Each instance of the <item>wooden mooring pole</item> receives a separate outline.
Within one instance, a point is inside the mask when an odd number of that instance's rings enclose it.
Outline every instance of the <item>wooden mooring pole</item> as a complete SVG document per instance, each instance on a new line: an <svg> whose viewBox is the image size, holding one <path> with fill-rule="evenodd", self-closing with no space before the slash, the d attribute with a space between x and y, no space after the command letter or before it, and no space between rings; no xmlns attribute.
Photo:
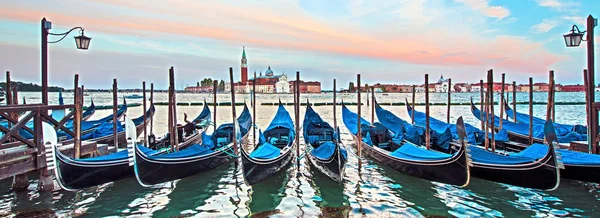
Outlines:
<svg viewBox="0 0 600 218"><path fill-rule="evenodd" d="M253 91L252 100L252 107L253 113L252 111L252 116L253 122L252 120L253 130L253 148L255 148L257 143L256 140L256 93L256 73L254 70L254 78L252 84L252 93Z"/></svg>
<svg viewBox="0 0 600 218"><path fill-rule="evenodd" d="M375 122L374 118L375 116L375 101L376 103L374 92L374 86L369 87L371 88L371 102L372 100L371 107L371 123L374 124Z"/></svg>
<svg viewBox="0 0 600 218"><path fill-rule="evenodd" d="M214 125L213 126L213 134L216 133L217 124L217 93L218 81L215 80L213 83L213 117L213 121Z"/></svg>
<svg viewBox="0 0 600 218"><path fill-rule="evenodd" d="M337 103L336 100L336 79L334 79L333 82L333 116L334 132L335 130L339 136L340 132L339 134L337 127L337 123L336 104ZM338 142L336 138L336 144Z"/></svg>
<svg viewBox="0 0 600 218"><path fill-rule="evenodd" d="M501 89L500 108L499 106L500 112L499 129L500 131L503 127L503 123L505 108L504 106L505 102L504 96L505 90L505 73L502 73L501 76Z"/></svg>
<svg viewBox="0 0 600 218"><path fill-rule="evenodd" d="M490 97L489 103L489 107L490 109L488 115L489 113L490 121L489 127L491 134L491 142L492 152L495 152L495 126L494 99L494 90L493 73L493 69L488 70L488 85L489 99Z"/></svg>
<svg viewBox="0 0 600 218"><path fill-rule="evenodd" d="M361 81L360 74L357 74L357 136L358 142L357 140L358 146L358 167L360 172L360 170L362 165L361 161L362 153L362 148L361 150L362 145L362 141L361 122L361 94Z"/></svg>
<svg viewBox="0 0 600 218"><path fill-rule="evenodd" d="M233 124L236 125L236 118L237 116L235 114L235 88L233 84L233 67L230 67L229 70L229 81L231 85L231 115ZM236 156L238 153L238 149L236 128L233 128L233 152ZM217 132L213 133L216 134L216 133Z"/></svg>
<svg viewBox="0 0 600 218"><path fill-rule="evenodd" d="M74 157L76 158L80 158L81 152L81 128L80 124L82 113L81 115L82 107L82 97L80 100L80 93L81 89L78 87L79 75L75 73L74 80L74 102L75 106L74 110L75 110L74 116L73 129L75 134L74 139Z"/></svg>
<svg viewBox="0 0 600 218"><path fill-rule="evenodd" d="M153 95L154 93L154 86L152 82L150 85L150 104L152 108L154 105ZM153 135L153 127L154 115L152 119L151 118L150 129L150 135Z"/></svg>
<svg viewBox="0 0 600 218"><path fill-rule="evenodd" d="M173 136L173 147L174 145L176 151L180 151L178 146L179 142L179 133L177 124L176 101L176 91L175 82L174 71L174 67L170 68L169 80L170 80L172 96L171 95L172 101L172 129L174 134L172 134Z"/></svg>
<svg viewBox="0 0 600 218"><path fill-rule="evenodd" d="M27 189L29 185L28 175L25 173L21 174L20 174L13 176L13 181L12 186L13 190L18 191L22 191L27 190ZM11 80L10 71L6 71L6 105L13 105L14 102L13 95L11 87ZM18 119L18 113L13 113L12 111L9 115L9 116L14 119ZM9 130L12 126L12 122L7 122L9 124L8 125ZM8 141L9 143L13 140L9 139Z"/></svg>
<svg viewBox="0 0 600 218"><path fill-rule="evenodd" d="M487 110L484 110L484 101L485 103L484 96L484 85L483 80L480 80L480 112L481 129L485 131L486 133L486 137L485 142L487 145L487 128L484 124L484 112ZM487 147L486 148L487 150Z"/></svg>
<svg viewBox="0 0 600 218"><path fill-rule="evenodd" d="M232 116L232 121L235 126L236 124L236 117L235 98L235 94L233 76L233 69L231 66L229 69L230 82L231 86L231 96ZM236 128L233 128L233 140L234 154L237 155L238 153L238 149L237 140L236 135L237 137Z"/></svg>
<svg viewBox="0 0 600 218"><path fill-rule="evenodd" d="M119 151L118 150L118 144L117 125L117 117L118 117L117 113L118 103L117 105L118 100L117 93L118 92L117 85L117 80L115 77L113 80L113 143L115 152Z"/></svg>
<svg viewBox="0 0 600 218"><path fill-rule="evenodd" d="M146 100L146 83L144 80L142 84L143 98L143 110L144 128L143 132L144 138L144 146L148 147L148 142L147 144L148 139L147 130L147 117L146 113L147 109Z"/></svg>
<svg viewBox="0 0 600 218"><path fill-rule="evenodd" d="M447 95L448 93L447 100L448 98L447 103L447 123L450 123L450 118L451 102L451 93L452 87L451 78L449 78L448 81L448 86Z"/></svg>
<svg viewBox="0 0 600 218"><path fill-rule="evenodd" d="M490 131L489 130L489 92L486 91L484 95L485 95L485 99L483 101L483 110L481 113L483 116L485 120L485 131L484 136L485 134L484 146L485 150L488 150L490 146L490 141L488 136Z"/></svg>
<svg viewBox="0 0 600 218"><path fill-rule="evenodd" d="M300 104L301 106L300 99L300 73L298 70L296 73L296 80L295 84L296 88L296 115L295 113L296 135L295 140L296 142L297 158L300 158L300 132ZM301 159L298 159L298 164L300 160Z"/></svg>
<svg viewBox="0 0 600 218"><path fill-rule="evenodd" d="M517 123L517 119L516 118L517 114L516 101L516 94L517 90L516 90L517 88L516 81L513 81L513 95L512 104L513 108L512 106L513 112L513 120L516 124Z"/></svg>
<svg viewBox="0 0 600 218"><path fill-rule="evenodd" d="M428 79L429 75L427 74L425 74L425 104L426 110L425 108L426 116L426 128L425 133L426 147L428 151L430 148L430 121L429 102L429 84Z"/></svg>
<svg viewBox="0 0 600 218"><path fill-rule="evenodd" d="M553 122L555 122L553 118L552 117L553 100L554 81L554 72L555 71L551 70L549 72L549 83L548 96L547 109L546 116L546 120L548 120L552 119Z"/></svg>
<svg viewBox="0 0 600 218"><path fill-rule="evenodd" d="M413 124L415 123L414 119L414 113L416 109L415 108L416 88L416 86L414 85L412 85L412 103L411 120L411 124L415 125Z"/></svg>
<svg viewBox="0 0 600 218"><path fill-rule="evenodd" d="M533 119L532 121L533 115L533 79L531 76L529 79L529 143L530 145L533 144L533 130L532 132L533 126Z"/></svg>

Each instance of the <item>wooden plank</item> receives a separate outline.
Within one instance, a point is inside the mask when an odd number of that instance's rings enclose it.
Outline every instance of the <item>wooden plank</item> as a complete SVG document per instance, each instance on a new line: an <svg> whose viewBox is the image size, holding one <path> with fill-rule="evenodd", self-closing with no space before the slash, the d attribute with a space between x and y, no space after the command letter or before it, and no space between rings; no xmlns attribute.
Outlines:
<svg viewBox="0 0 600 218"><path fill-rule="evenodd" d="M83 141L81 144L81 148L80 152L81 156L84 156L92 154L96 152L98 146L96 142L89 142ZM58 151L59 150L64 154L68 155L70 157L74 157L74 144L70 144L66 145L63 145L58 147Z"/></svg>
<svg viewBox="0 0 600 218"><path fill-rule="evenodd" d="M23 157L24 156L30 156L33 154L37 153L37 148L33 148L29 147L26 145L19 145L21 146L5 149L0 150L0 165L6 165L6 163L10 163L14 159L18 159Z"/></svg>
<svg viewBox="0 0 600 218"><path fill-rule="evenodd" d="M30 157L28 158L24 158L21 162L14 164L9 165L2 167L0 167L0 180L1 180L12 177L13 176L23 174L29 172L34 171L37 169L36 162L34 157Z"/></svg>

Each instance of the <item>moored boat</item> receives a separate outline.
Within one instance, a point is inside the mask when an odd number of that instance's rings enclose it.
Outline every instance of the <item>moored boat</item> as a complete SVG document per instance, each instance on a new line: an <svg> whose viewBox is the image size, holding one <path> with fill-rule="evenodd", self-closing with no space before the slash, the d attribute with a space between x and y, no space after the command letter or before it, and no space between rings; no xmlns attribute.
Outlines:
<svg viewBox="0 0 600 218"><path fill-rule="evenodd" d="M561 154L561 159L564 167L561 171L561 178L589 182L600 183L600 155L596 154L592 154L575 151L563 148L557 148L556 151ZM527 151L529 156L538 155L541 153L547 152L549 146L544 146L544 139L548 136L546 133L545 137L540 137L539 132L542 125L534 124L534 144L529 146L529 124L515 123L507 120L503 120L503 129L507 130L510 141L517 142L510 144L512 149ZM482 112L472 103L471 108L473 115L479 119L486 119L481 116ZM556 141L560 142L561 138L556 135L556 124L553 124L554 133L556 137ZM494 115L496 121L494 125L497 129L499 126L498 121L500 118Z"/></svg>
<svg viewBox="0 0 600 218"><path fill-rule="evenodd" d="M234 139L240 144L247 136L251 123L246 121L251 120L251 115L246 105L235 123L221 124L212 135L207 135L205 131L201 132L202 137L200 144L194 144L184 149L172 153L155 155L149 155L144 146L140 145L133 146L132 142L128 150L134 150L130 160L134 160L130 164L134 164L136 178L141 185L146 187L161 183L192 176L212 169L233 159L234 154ZM236 127L236 136L232 135ZM240 122L245 126L239 127Z"/></svg>
<svg viewBox="0 0 600 218"><path fill-rule="evenodd" d="M490 151L481 146L483 131L469 125L466 129L467 138L472 139L470 148L470 152L473 165L471 172L473 176L479 178L501 183L523 187L545 190L554 190L559 186L560 180L559 166L563 166L558 158L553 146L543 152L532 152L532 150L527 149L518 153L503 153ZM440 120L430 117L430 125L434 131L444 131L449 129L453 134L455 140L459 140L455 133L458 131L457 125L446 123ZM414 114L415 125L425 125L425 120L426 114L415 110L407 103L407 111L409 115ZM499 142L506 139L506 135L496 138ZM547 147L546 145L538 144L537 146ZM379 117L379 110L384 110L377 108ZM537 147L532 147L529 149L534 149Z"/></svg>
<svg viewBox="0 0 600 218"><path fill-rule="evenodd" d="M356 113L352 112L342 103L342 114L343 122L352 134L354 139L358 141L356 146L360 145L365 154L378 161L402 173L427 180L465 187L464 186L468 185L470 178L470 160L467 154L468 143L457 144L452 141L453 145L459 147L458 151L453 154L448 154L432 150L426 150L420 146L404 140L402 134L392 134L391 130L379 123L372 124L361 117L359 121ZM361 123L361 132L358 133L358 121ZM359 133L363 138L362 142L357 140ZM458 121L462 124L462 116Z"/></svg>
<svg viewBox="0 0 600 218"><path fill-rule="evenodd" d="M339 182L343 180L345 165L347 161L347 151L342 147L342 143L339 137L339 128L336 130L328 123L323 120L315 110L308 103L303 124L303 136L308 150L306 155L310 163L321 172L333 180Z"/></svg>
<svg viewBox="0 0 600 218"><path fill-rule="evenodd" d="M293 149L296 146L295 141L296 133L293 122L290 115L280 102L277 112L269 125L264 132L259 130L259 141L253 151L249 153L242 147L241 152L242 166L245 182L249 185L253 185L262 181L270 177L280 171L289 164L294 156Z"/></svg>
<svg viewBox="0 0 600 218"><path fill-rule="evenodd" d="M60 152L54 142L54 146L47 148L53 151L52 158L49 158L49 162L52 162L55 168L56 179L61 187L66 190L74 191L80 189L94 186L127 178L134 175L134 171L133 167L129 166L128 151L124 150L109 154L90 158L73 158ZM122 131L124 142L126 138L136 138L139 134L140 130L130 118L126 117L125 131ZM179 148L184 148L200 140L202 135L195 133L178 144ZM165 153L168 149L154 149L144 148L145 155L155 155ZM151 117L154 110L152 106L146 113ZM134 120L142 120L143 127L143 115ZM44 138L48 132L53 131L44 131ZM149 148L153 145L149 143Z"/></svg>

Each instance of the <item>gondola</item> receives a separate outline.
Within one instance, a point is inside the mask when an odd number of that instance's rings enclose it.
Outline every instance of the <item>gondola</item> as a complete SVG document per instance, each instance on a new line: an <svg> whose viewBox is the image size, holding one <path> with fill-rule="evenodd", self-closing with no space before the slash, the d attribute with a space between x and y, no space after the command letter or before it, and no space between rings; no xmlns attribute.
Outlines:
<svg viewBox="0 0 600 218"><path fill-rule="evenodd" d="M502 128L508 132L508 137L510 141L526 144L529 144L529 124L521 123L517 123L504 119ZM573 131L562 131L565 129L558 129L558 131L556 132L559 143L568 143L572 141L578 141L587 140L587 135L578 133ZM534 143L544 144L544 131L543 133L544 124L534 123L532 127L532 136ZM480 117L480 111L474 104L471 99L471 112L480 120L484 117ZM499 128L499 124L500 118L494 115L494 127L497 131Z"/></svg>
<svg viewBox="0 0 600 218"><path fill-rule="evenodd" d="M469 125L466 129L467 138L474 139L471 143L470 152L473 164L471 172L474 177L496 182L523 187L545 190L554 190L559 186L560 180L560 173L559 168L563 165L558 158L553 145L544 152L532 152L527 150L516 153L503 154L489 151L481 146L483 131ZM437 119L430 117L430 125L433 131L442 131L449 129L454 133L458 131L457 125L453 124L449 124ZM409 115L414 114L413 118L416 125L425 125L426 114L415 110L407 103L407 111ZM384 113L380 107L376 105L377 114ZM459 137L454 137L455 141ZM548 147L541 144L539 146Z"/></svg>
<svg viewBox="0 0 600 218"><path fill-rule="evenodd" d="M82 119L83 121L87 121L88 119L92 117L96 110L96 107L93 100L92 98L90 106L88 106L86 110L82 113Z"/></svg>
<svg viewBox="0 0 600 218"><path fill-rule="evenodd" d="M303 123L303 134L306 145L308 150L306 151L309 162L321 172L326 175L334 181L341 182L343 179L345 164L347 160L347 151L339 145L343 144L339 138L339 128L336 130L328 123L323 120L313 109L308 102Z"/></svg>
<svg viewBox="0 0 600 218"><path fill-rule="evenodd" d="M92 132L97 128L101 126L106 126L113 121L113 116L112 114L96 120L86 121L95 113L96 107L92 99L91 105L82 114L82 121L80 124L81 134L86 135ZM72 137L62 130L58 130L57 134L58 136L58 140L64 144L68 144L73 143ZM123 104L118 108L117 113L117 119L119 119L127 112L128 108L127 102L124 100ZM65 110L52 110L52 117L58 120L62 119L65 115ZM73 130L74 124L74 119L72 118L64 124L65 128ZM59 91L59 105L63 105L62 95Z"/></svg>
<svg viewBox="0 0 600 218"><path fill-rule="evenodd" d="M184 149L172 153L155 155L149 155L144 146L140 145L132 146L135 144L130 142L128 150L134 150L130 155L130 164L135 166L135 175L140 185L146 187L195 175L199 173L207 171L231 160L234 152L234 139L240 144L247 136L251 123L251 115L246 105L235 123L221 124L212 135L208 135L203 130L201 144L194 144ZM236 128L236 136L233 135L234 128ZM245 126L238 126L241 124Z"/></svg>
<svg viewBox="0 0 600 218"><path fill-rule="evenodd" d="M82 122L81 127L82 130L81 141L94 142L98 144L103 144L114 145L113 129L114 127L113 122L113 115L109 115L101 119L94 121L88 121ZM117 119L117 141L118 145L126 145L126 139L124 129L124 125ZM143 115L138 118L134 118L134 122L137 128L138 135L141 134L144 127ZM152 120L155 110L154 104L153 106L152 104L146 113L147 122L150 122ZM66 139L61 141L62 144L69 144L73 143L73 139L68 135L62 131L59 131L59 134L62 133ZM117 117L123 116L127 110L127 106L125 104L117 113Z"/></svg>
<svg viewBox="0 0 600 218"><path fill-rule="evenodd" d="M83 136L92 132L97 128L102 125L107 125L108 122L112 122L113 115L109 115L100 119L91 121L81 121L80 128ZM72 136L68 135L64 130L59 129L57 133L57 140L63 144L68 144L73 143ZM24 129L20 129L19 134L23 137L27 139L33 139L33 134L32 134ZM128 108L126 103L119 108L118 113L118 119L126 112ZM68 129L73 130L73 118L65 122L64 127ZM25 125L33 130L34 125L33 121L30 121ZM0 121L0 125L7 127L9 122L5 120L4 121ZM64 116L64 112L62 112L62 115L56 117L59 121ZM87 114L94 112L91 111ZM2 134L0 132L0 137ZM95 111L95 109L92 110Z"/></svg>
<svg viewBox="0 0 600 218"><path fill-rule="evenodd" d="M574 132L578 134L582 134L583 136L587 137L587 130L586 126L580 125L574 125L554 123L555 129L559 135L565 135L571 132ZM513 110L508 104L504 104L504 109L507 115L516 123L529 124L530 116L526 114L520 113ZM545 120L534 116L531 119L535 125L543 125L545 122ZM516 118L515 116L516 113Z"/></svg>
<svg viewBox="0 0 600 218"><path fill-rule="evenodd" d="M264 132L259 130L259 142L250 154L242 147L241 156L243 173L246 184L253 185L262 181L270 177L278 172L288 165L294 156L293 151L296 145L295 140L296 134L293 122L289 113L280 102L276 113L272 121Z"/></svg>
<svg viewBox="0 0 600 218"><path fill-rule="evenodd" d="M127 178L134 175L134 171L133 167L129 166L128 151L124 150L106 155L90 158L86 158L76 159L61 153L55 145L46 149L52 149L52 156L47 159L51 160L55 167L55 171L56 179L61 187L66 190L73 191L80 189L94 186ZM200 133L196 133L191 136L186 138L178 145L181 149L199 141L201 137ZM124 138L135 138L138 134L134 122L131 120L130 126L125 125ZM150 149L145 149L146 155L155 155L163 153L167 151L167 149L154 150ZM149 113L154 110L152 106L146 113ZM44 131L44 138L47 133L53 131ZM137 120L143 120L143 116L140 116Z"/></svg>
<svg viewBox="0 0 600 218"><path fill-rule="evenodd" d="M356 143L355 147L359 144L366 155L402 173L423 179L438 182L464 187L469 184L470 176L470 160L467 154L467 150L468 144L456 145L460 148L453 155L431 150L427 150L415 144L402 140L403 135L399 134L393 135L389 129L377 122L372 124L361 117L361 133L363 140ZM358 141L357 136L358 132L357 127L358 122L357 114L352 112L342 102L342 116L345 126L349 129L352 134L354 139ZM458 122L462 125L462 116Z"/></svg>
<svg viewBox="0 0 600 218"><path fill-rule="evenodd" d="M564 167L561 171L561 178L589 182L600 183L600 155L596 154L590 154L562 148L559 148L555 150L561 154ZM507 130L509 135L509 139L517 142L511 144L513 149L527 151L533 155L537 155L544 152L547 152L548 147L542 145L544 138L534 137L534 144L530 146L528 144L528 128L524 132L522 129L529 124L514 123L507 120L503 120L503 129ZM471 107L473 115L480 119L481 112L473 103ZM494 127L498 127L499 125L498 121L500 118L496 116L495 117ZM537 128L541 125L533 125ZM556 141L560 141L559 136Z"/></svg>

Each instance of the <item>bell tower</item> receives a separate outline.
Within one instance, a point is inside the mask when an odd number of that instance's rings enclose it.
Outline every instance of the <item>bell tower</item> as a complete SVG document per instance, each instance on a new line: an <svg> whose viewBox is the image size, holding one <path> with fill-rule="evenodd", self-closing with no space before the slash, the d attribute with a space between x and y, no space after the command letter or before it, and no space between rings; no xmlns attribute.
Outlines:
<svg viewBox="0 0 600 218"><path fill-rule="evenodd" d="M243 47L243 50L241 62L241 82L243 83L247 83L248 79L248 75L247 62L245 51L245 47Z"/></svg>

